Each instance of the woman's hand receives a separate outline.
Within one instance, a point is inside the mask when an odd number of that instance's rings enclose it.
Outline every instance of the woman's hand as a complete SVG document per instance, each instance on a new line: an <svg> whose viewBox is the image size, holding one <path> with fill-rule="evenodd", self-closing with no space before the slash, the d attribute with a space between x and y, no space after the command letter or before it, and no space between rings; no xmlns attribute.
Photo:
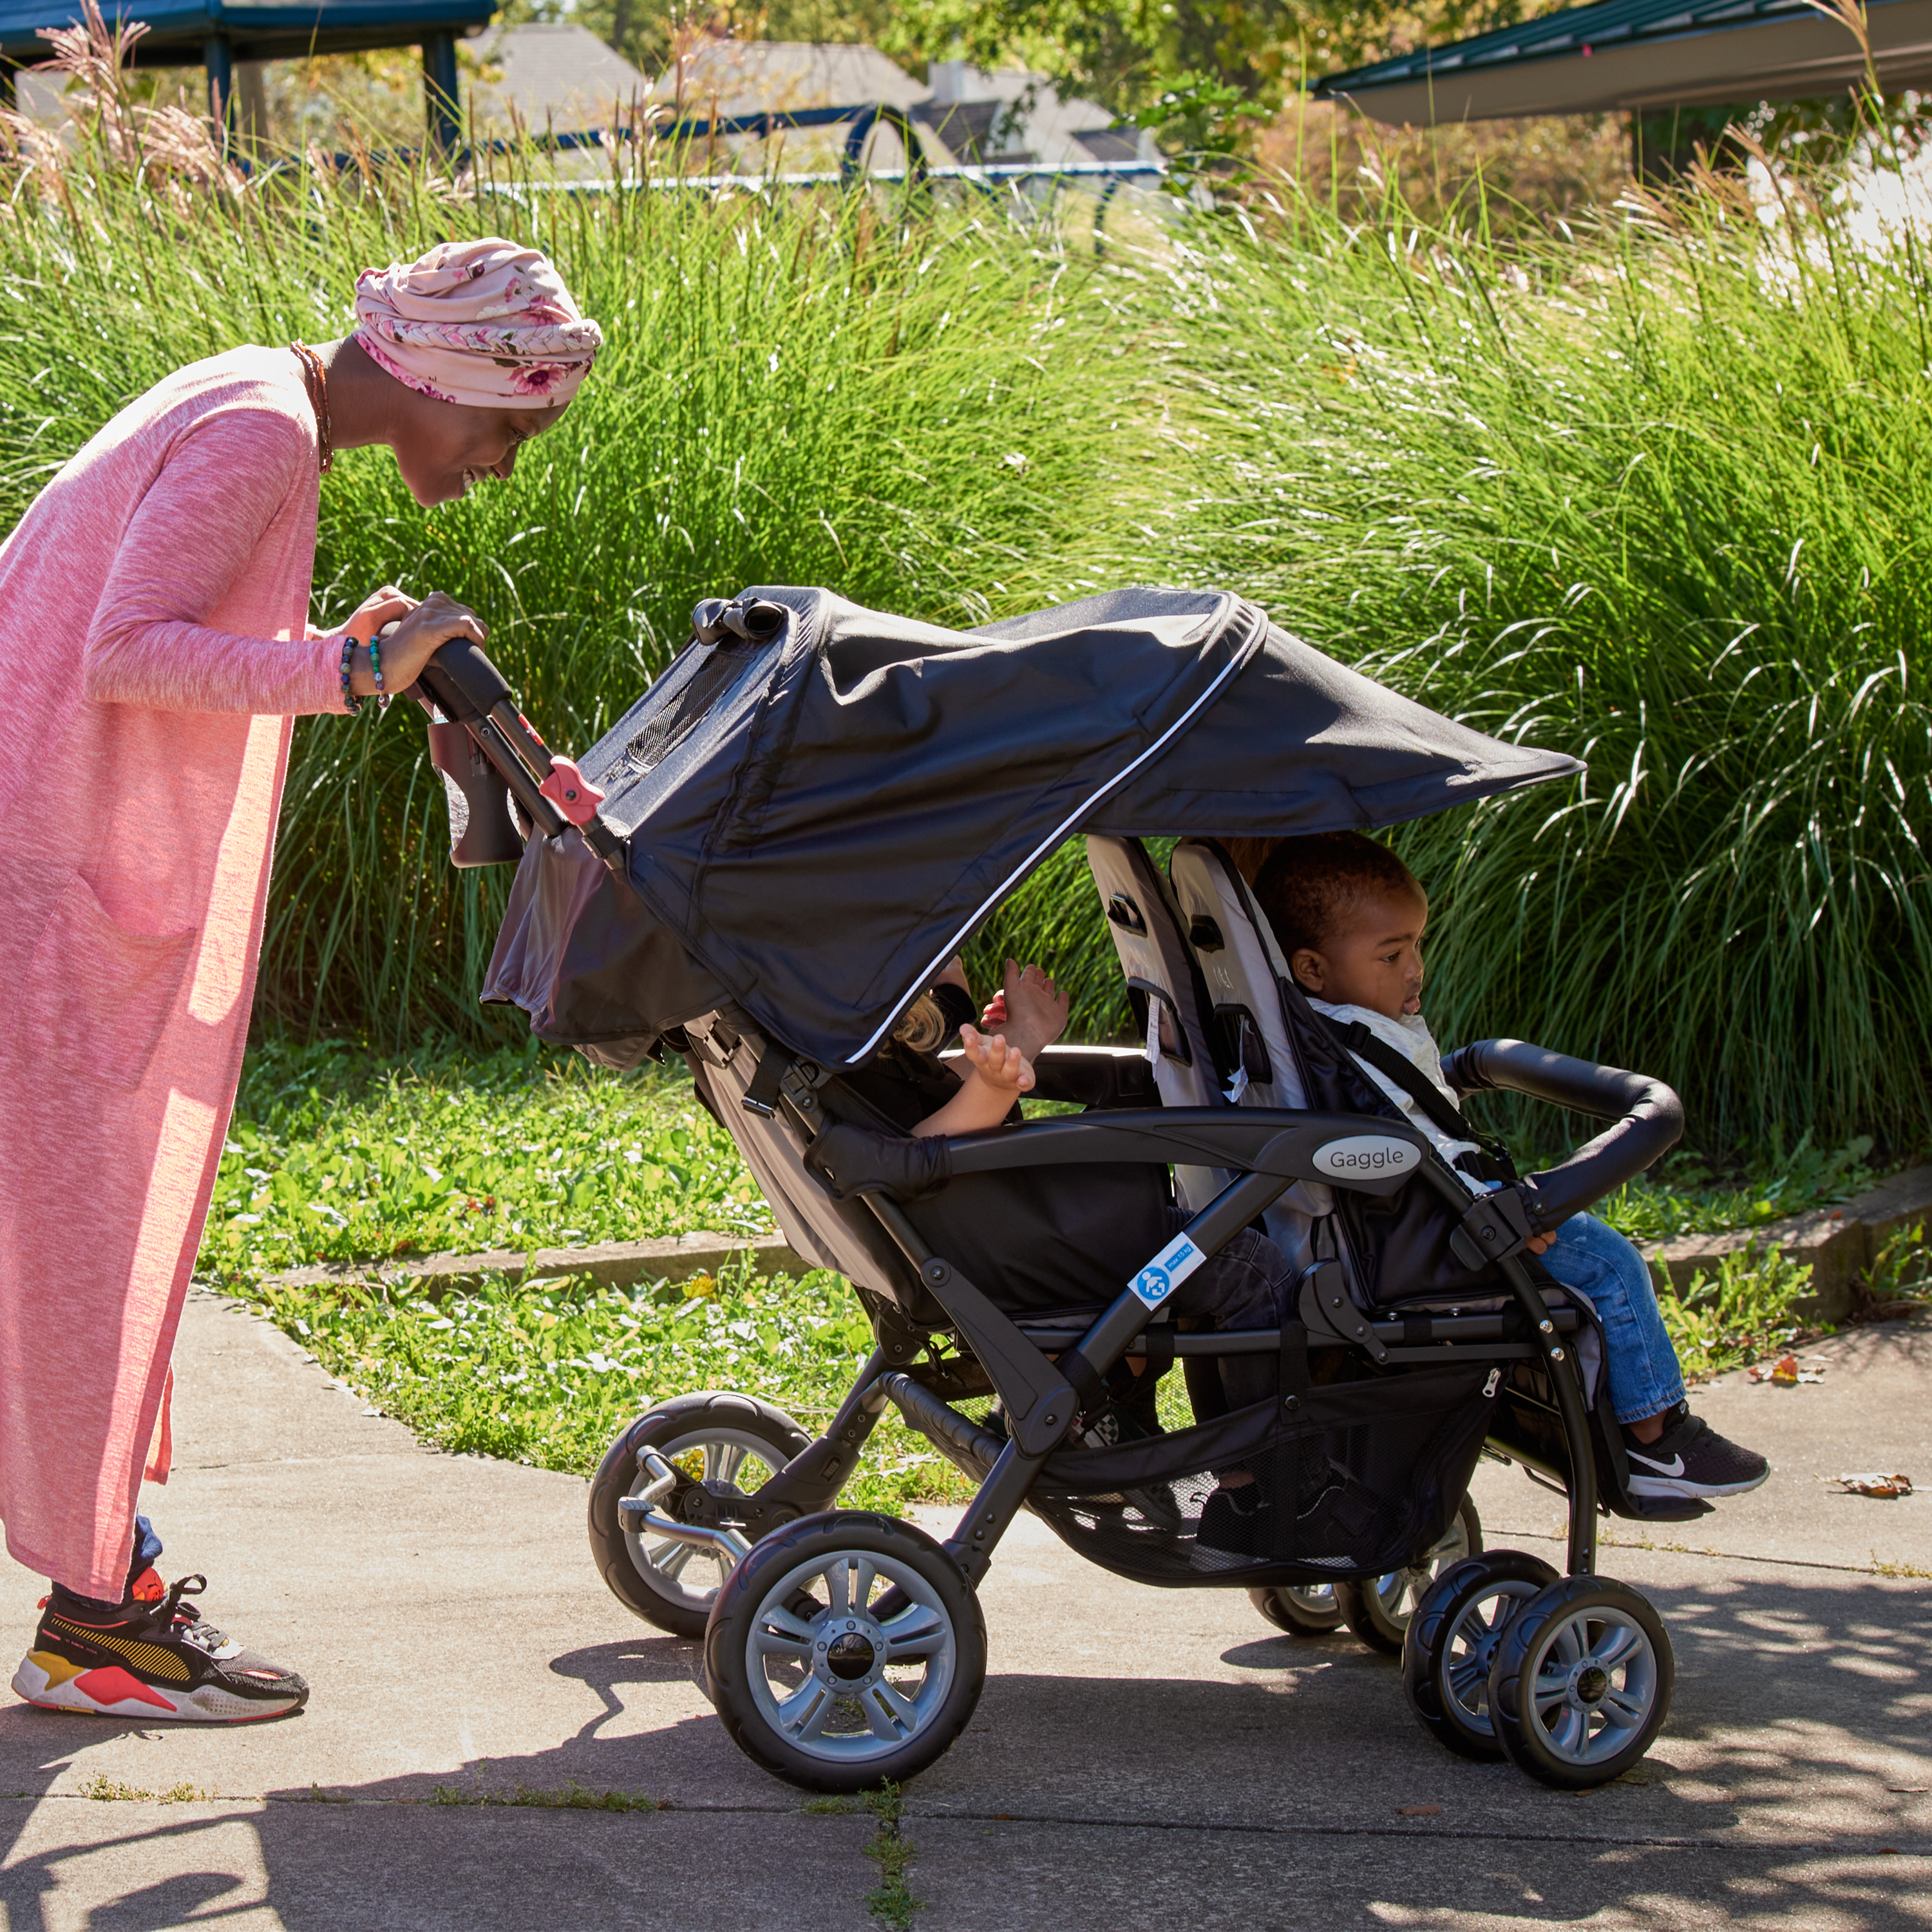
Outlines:
<svg viewBox="0 0 1932 1932"><path fill-rule="evenodd" d="M435 592L409 607L393 630L380 640L385 689L392 696L400 694L416 682L428 659L444 642L462 636L480 645L487 639L487 628L472 610L441 592ZM357 696L371 696L376 690L366 644L356 649L352 670L352 687ZM376 603L383 593L378 592L363 608Z"/></svg>
<svg viewBox="0 0 1932 1932"><path fill-rule="evenodd" d="M386 625L400 620L416 608L419 600L392 585L385 585L368 596L353 613L342 629L365 647L371 638Z"/></svg>
<svg viewBox="0 0 1932 1932"><path fill-rule="evenodd" d="M982 1013L982 1024L989 1028L1004 1028L1030 1060L1060 1038L1067 1023L1070 1000L1036 964L1022 969L1014 958L1006 961L1004 988L994 994Z"/></svg>

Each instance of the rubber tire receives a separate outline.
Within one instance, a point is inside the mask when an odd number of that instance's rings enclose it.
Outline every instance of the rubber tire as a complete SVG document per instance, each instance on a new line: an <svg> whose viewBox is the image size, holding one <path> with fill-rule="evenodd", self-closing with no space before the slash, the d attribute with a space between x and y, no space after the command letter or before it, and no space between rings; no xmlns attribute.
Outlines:
<svg viewBox="0 0 1932 1932"><path fill-rule="evenodd" d="M1286 1588L1255 1586L1246 1590L1249 1599L1256 1610L1277 1629L1296 1637L1310 1638L1328 1635L1341 1627L1344 1618L1338 1601L1330 1610L1318 1612L1294 1601Z"/></svg>
<svg viewBox="0 0 1932 1932"><path fill-rule="evenodd" d="M1402 1654L1403 1688L1409 1706L1426 1731L1451 1752L1474 1762L1496 1762L1505 1755L1492 1730L1473 1729L1453 1696L1445 1696L1442 1678L1443 1646L1472 1603L1503 1582L1526 1586L1526 1597L1535 1595L1558 1579L1558 1573L1544 1559L1527 1552L1501 1549L1461 1559L1442 1572L1425 1593L1409 1622Z"/></svg>
<svg viewBox="0 0 1932 1932"><path fill-rule="evenodd" d="M1642 1760L1668 1714L1674 1683L1674 1658L1666 1630L1658 1612L1637 1591L1614 1580L1585 1575L1561 1577L1524 1605L1508 1626L1492 1668L1489 1699L1492 1720L1508 1758L1530 1777L1552 1788L1574 1791L1593 1789L1612 1781ZM1598 1764L1581 1767L1552 1754L1534 1728L1522 1720L1521 1689L1524 1672L1534 1668L1548 1628L1575 1612L1600 1603L1628 1616L1645 1629L1658 1663L1658 1682L1651 1709L1630 1744Z"/></svg>
<svg viewBox="0 0 1932 1932"><path fill-rule="evenodd" d="M1391 1617L1383 1604L1374 1577L1338 1582L1334 1588L1342 1620L1357 1637L1371 1648L1394 1658L1402 1655L1411 1616ZM1459 1562L1481 1552L1483 1547L1480 1520L1472 1498L1466 1492L1457 1510L1466 1544L1465 1555L1454 1560Z"/></svg>
<svg viewBox="0 0 1932 1932"><path fill-rule="evenodd" d="M794 1418L774 1406L749 1396L728 1391L701 1391L675 1398L649 1411L620 1433L606 1453L591 1484L588 1503L588 1532L593 1561L611 1593L638 1618L674 1635L694 1640L703 1638L710 1611L673 1601L652 1588L634 1564L618 1511L619 1500L630 1493L637 1480L638 1451L675 1440L710 1417L728 1420L730 1427L768 1444L774 1467L781 1467L813 1439Z"/></svg>
<svg viewBox="0 0 1932 1932"><path fill-rule="evenodd" d="M969 1723L984 1687L986 1665L985 1618L976 1596L954 1559L935 1540L914 1525L868 1512L832 1511L806 1516L773 1531L752 1548L717 1594L705 1635L705 1685L728 1734L748 1758L801 1790L850 1795L910 1780L944 1755ZM914 1568L934 1588L952 1623L958 1658L958 1671L938 1714L897 1753L848 1768L812 1758L775 1734L751 1694L745 1662L752 1622L770 1583L794 1564L846 1552L886 1555Z"/></svg>

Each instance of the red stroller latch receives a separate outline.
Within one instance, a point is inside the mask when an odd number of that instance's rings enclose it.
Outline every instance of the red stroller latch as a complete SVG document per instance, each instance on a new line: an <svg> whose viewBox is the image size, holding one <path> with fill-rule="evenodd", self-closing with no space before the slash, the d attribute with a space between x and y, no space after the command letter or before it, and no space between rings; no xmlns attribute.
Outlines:
<svg viewBox="0 0 1932 1932"><path fill-rule="evenodd" d="M573 760L553 755L549 773L538 788L542 795L554 803L564 817L572 824L581 826L590 822L606 794L584 778Z"/></svg>

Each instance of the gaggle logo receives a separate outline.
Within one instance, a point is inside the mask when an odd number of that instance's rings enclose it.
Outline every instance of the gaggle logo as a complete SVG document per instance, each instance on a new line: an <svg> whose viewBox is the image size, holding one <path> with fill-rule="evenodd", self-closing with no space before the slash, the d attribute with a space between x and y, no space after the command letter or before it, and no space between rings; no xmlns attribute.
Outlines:
<svg viewBox="0 0 1932 1932"><path fill-rule="evenodd" d="M1410 1143L1376 1136L1360 1136L1327 1143L1315 1152L1313 1164L1322 1172L1342 1179L1405 1172L1420 1165L1420 1151Z"/></svg>

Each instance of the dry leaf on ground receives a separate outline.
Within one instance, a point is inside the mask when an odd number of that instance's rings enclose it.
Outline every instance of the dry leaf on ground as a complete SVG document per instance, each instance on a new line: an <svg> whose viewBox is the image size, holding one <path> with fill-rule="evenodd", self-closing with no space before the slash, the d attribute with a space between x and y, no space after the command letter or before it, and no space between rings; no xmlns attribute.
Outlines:
<svg viewBox="0 0 1932 1932"><path fill-rule="evenodd" d="M1838 1483L1846 1492L1883 1499L1894 1499L1910 1496L1914 1492L1911 1478L1902 1473L1854 1473L1820 1479Z"/></svg>

